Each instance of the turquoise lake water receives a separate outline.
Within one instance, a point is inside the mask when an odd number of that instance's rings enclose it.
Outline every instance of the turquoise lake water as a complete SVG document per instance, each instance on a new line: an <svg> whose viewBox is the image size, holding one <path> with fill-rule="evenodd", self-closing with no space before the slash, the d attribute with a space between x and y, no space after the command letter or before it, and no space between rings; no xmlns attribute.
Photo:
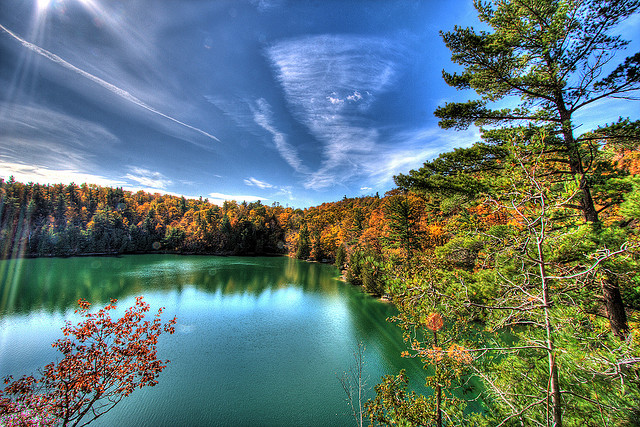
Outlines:
<svg viewBox="0 0 640 427"><path fill-rule="evenodd" d="M400 329L385 319L397 313L392 305L381 302L338 280L338 272L333 266L304 262L284 257L220 257L164 255L133 255L119 257L42 258L0 261L0 377L33 373L59 356L50 344L60 336L65 320L79 320L74 313L77 299L83 298L98 306L107 304L111 298L117 298L119 311L133 304L136 296L143 295L154 313L160 307L166 307L163 318L177 317L176 334L161 336L158 348L159 358L171 361L159 378L159 385L137 390L92 426L354 426L338 376L352 365L353 353L359 340L365 344L365 372L369 398L381 377L407 368L414 390L427 393L421 386L425 376L418 361L400 358L404 346Z"/></svg>

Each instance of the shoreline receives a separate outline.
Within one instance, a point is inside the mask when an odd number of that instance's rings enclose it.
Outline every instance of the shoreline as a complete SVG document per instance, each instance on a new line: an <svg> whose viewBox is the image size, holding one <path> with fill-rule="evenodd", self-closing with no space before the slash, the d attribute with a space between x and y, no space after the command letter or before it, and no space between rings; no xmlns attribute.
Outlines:
<svg viewBox="0 0 640 427"><path fill-rule="evenodd" d="M190 256L217 256L224 257L235 256L258 257L271 257L288 256L287 254L271 253L263 253L237 254L229 252L206 253L202 252L190 252L168 251L138 251L134 252L102 252L80 253L59 255L55 254L36 255L32 254L24 254L19 256L15 256L3 258L0 260L26 259L49 258L59 258L104 257L118 257L128 255L165 255L163 254Z"/></svg>

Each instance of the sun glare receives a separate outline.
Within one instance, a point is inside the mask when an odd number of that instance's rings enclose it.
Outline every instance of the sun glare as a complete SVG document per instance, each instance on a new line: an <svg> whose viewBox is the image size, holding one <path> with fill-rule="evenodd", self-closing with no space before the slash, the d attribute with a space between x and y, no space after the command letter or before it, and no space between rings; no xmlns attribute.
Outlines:
<svg viewBox="0 0 640 427"><path fill-rule="evenodd" d="M45 13L47 9L48 9L51 2L51 0L37 0L37 9L39 14Z"/></svg>
<svg viewBox="0 0 640 427"><path fill-rule="evenodd" d="M38 20L42 20L51 10L54 7L64 12L65 6L65 0L36 0L36 8L37 16ZM96 0L75 0L75 2L79 4L95 17L97 15L104 15L105 11L103 9Z"/></svg>
<svg viewBox="0 0 640 427"><path fill-rule="evenodd" d="M118 25L117 19L112 17L108 10L100 3L100 0L35 0L35 16L32 33L34 40L38 40L38 38L42 33L49 16L58 14L66 14L68 3L74 3L81 6L87 13L91 15L97 25L103 26L105 23L108 29L116 33L120 33L121 29Z"/></svg>

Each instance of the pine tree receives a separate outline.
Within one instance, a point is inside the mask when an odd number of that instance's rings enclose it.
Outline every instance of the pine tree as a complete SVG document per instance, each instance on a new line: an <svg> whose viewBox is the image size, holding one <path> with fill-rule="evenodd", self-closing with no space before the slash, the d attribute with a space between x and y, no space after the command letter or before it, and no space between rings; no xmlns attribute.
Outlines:
<svg viewBox="0 0 640 427"><path fill-rule="evenodd" d="M460 73L443 72L444 81L458 89L473 89L481 98L460 103L448 103L435 111L441 127L463 129L471 125L495 127L484 131L485 142L429 163L420 170L395 179L399 185L410 188L431 188L439 181L444 181L452 189L464 190L474 172L486 172L501 169L500 162L505 154L500 149L505 143L504 135L511 129L496 129L495 126L520 125L523 131L538 132L537 127L542 127L550 135L545 141L545 152L555 154L551 161L557 166L550 173L558 175L560 180L579 182L579 191L568 206L578 210L586 221L599 228L599 207L594 198L594 183L598 180L597 171L592 165L596 148L593 134L577 135L575 130L580 124L576 119L576 113L601 101L612 98L633 99L640 87L640 53L627 57L605 77L601 77L610 66L616 55L629 44L620 36L611 34L619 24L639 10L640 0L607 1L603 0L570 1L562 0L499 0L487 2L476 0L475 4L480 20L490 27L491 31L476 31L472 28L455 27L454 31L441 33L445 43L452 52L452 60L464 68ZM612 330L618 337L623 337L628 327L619 287L615 280L603 281L602 290ZM637 123L629 126L605 126L596 138L612 139L627 138L627 128L637 129ZM468 187L472 190L486 190L486 180ZM494 103L506 100L512 108L491 108Z"/></svg>
<svg viewBox="0 0 640 427"><path fill-rule="evenodd" d="M441 33L446 45L452 52L452 60L464 68L460 74L443 71L443 77L448 84L459 89L473 89L482 99L461 103L448 103L435 111L443 128L465 128L474 123L479 126L502 124L527 123L547 126L563 141L559 150L571 173L580 179L581 198L579 207L587 221L598 222L598 213L592 197L592 189L587 175L589 158L579 147L583 141L573 133L578 124L575 119L576 112L601 100L609 98L631 98L640 88L640 53L628 57L605 78L600 77L617 52L622 50L629 44L619 36L608 34L621 22L636 12L640 6L640 2L632 0L607 1L603 0L570 1L560 0L520 0L487 2L475 0L480 20L491 27L491 32L477 32L470 28L455 27L454 31ZM489 103L506 99L514 103L517 97L519 101L515 108L491 109Z"/></svg>

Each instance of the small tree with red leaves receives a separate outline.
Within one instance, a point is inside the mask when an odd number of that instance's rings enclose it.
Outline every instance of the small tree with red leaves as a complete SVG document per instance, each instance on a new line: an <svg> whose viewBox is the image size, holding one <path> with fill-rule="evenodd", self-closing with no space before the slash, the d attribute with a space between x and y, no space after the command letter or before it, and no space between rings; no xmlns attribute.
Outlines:
<svg viewBox="0 0 640 427"><path fill-rule="evenodd" d="M40 378L27 376L14 381L11 377L5 379L6 388L0 392L0 424L14 426L58 425L67 426L84 426L107 412L136 389L157 384L157 378L168 362L158 360L156 346L161 332L174 333L175 317L168 322L163 324L160 318L163 309L159 309L153 320L143 320L150 307L141 297L137 297L134 306L128 308L121 318L113 321L109 312L116 308L114 300L104 308L95 313L89 313L90 304L83 300L77 301L80 307L77 311L85 320L75 326L68 322L62 330L64 337L51 344L63 354L62 360L45 366Z"/></svg>

